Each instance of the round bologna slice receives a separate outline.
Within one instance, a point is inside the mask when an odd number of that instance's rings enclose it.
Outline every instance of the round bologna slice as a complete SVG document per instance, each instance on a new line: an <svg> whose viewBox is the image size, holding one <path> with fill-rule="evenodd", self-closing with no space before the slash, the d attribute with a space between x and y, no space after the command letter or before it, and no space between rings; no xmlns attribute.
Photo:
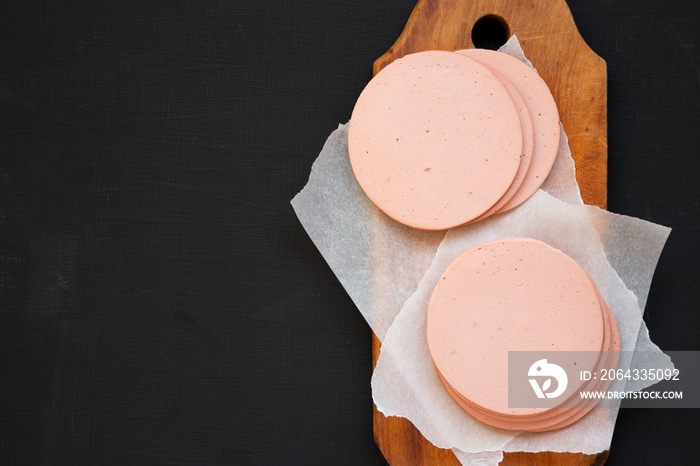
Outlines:
<svg viewBox="0 0 700 466"><path fill-rule="evenodd" d="M509 55L496 51L484 49L464 49L456 53L470 57L500 72L515 85L525 99L531 115L534 129L534 151L533 158L525 178L518 191L512 197L497 213L501 213L518 206L531 197L539 188L547 177L554 163L558 150L561 131L557 106L549 88L542 78L531 68L519 60Z"/></svg>
<svg viewBox="0 0 700 466"><path fill-rule="evenodd" d="M441 230L464 224L483 214L501 198L512 183L519 167L522 149L522 131L517 109L505 87L487 67L466 56L444 51L428 51L408 55L390 64L373 78L360 95L354 108L349 125L348 146L351 164L358 182L369 198L390 217L406 225L420 229Z"/></svg>
<svg viewBox="0 0 700 466"><path fill-rule="evenodd" d="M431 296L427 313L427 339L430 352L438 372L454 391L484 410L509 415L514 413L508 406L508 351L582 351L601 352L606 332L603 311L595 287L585 273L570 257L538 240L515 238L483 243L467 250L457 257L444 273ZM543 409L516 409L517 415L535 415ZM594 371L597 361L592 361L580 370Z"/></svg>

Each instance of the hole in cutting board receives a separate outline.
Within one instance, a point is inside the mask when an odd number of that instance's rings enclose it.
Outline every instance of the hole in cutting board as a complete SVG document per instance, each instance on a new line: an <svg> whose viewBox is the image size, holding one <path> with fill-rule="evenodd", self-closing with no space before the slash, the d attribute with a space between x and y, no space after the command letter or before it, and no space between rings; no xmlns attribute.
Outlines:
<svg viewBox="0 0 700 466"><path fill-rule="evenodd" d="M505 44L510 34L508 26L505 20L501 17L494 15L486 15L476 21L472 29L472 42L476 48L482 48L495 50Z"/></svg>

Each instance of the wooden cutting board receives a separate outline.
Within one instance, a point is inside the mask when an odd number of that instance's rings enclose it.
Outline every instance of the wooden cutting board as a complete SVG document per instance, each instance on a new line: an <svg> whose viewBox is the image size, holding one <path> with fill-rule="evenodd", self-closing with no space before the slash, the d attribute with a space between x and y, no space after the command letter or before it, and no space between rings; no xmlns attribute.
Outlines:
<svg viewBox="0 0 700 466"><path fill-rule="evenodd" d="M389 50L374 63L373 71L375 75L392 61L410 53L434 49L450 51L474 47L471 34L476 22L483 18L495 19L505 30L506 36L516 35L526 55L549 86L555 98L576 166L576 175L584 203L606 208L607 202L607 72L605 62L588 47L578 32L569 9L564 0L419 0L398 40ZM377 445L390 465L460 465L450 450L439 449L426 440L414 426L404 418L384 417L374 406L374 434ZM596 455L546 452L530 453L521 452L505 453L502 465L600 465L605 463L610 452L606 451ZM373 367L376 363L381 349L379 340L373 334Z"/></svg>

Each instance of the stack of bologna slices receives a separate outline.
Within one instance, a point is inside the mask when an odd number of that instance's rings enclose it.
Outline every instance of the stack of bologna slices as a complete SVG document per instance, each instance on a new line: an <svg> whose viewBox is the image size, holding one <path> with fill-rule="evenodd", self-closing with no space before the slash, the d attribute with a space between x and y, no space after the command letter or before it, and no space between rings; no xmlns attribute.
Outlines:
<svg viewBox="0 0 700 466"><path fill-rule="evenodd" d="M593 408L598 400L581 398L580 392L606 391L611 383L599 376L583 382L578 375L583 371L600 375L602 370L617 369L620 347L620 336L615 317L593 281L571 258L560 251L534 239L511 238L486 242L466 250L455 259L443 274L431 297L427 312L427 338L429 349L440 379L453 400L465 411L480 421L499 428L537 432L558 429L576 422ZM563 369L569 374L567 390L546 408L509 407L508 360L508 351L564 351L575 357ZM521 368L523 383L528 378L530 367Z"/></svg>
<svg viewBox="0 0 700 466"><path fill-rule="evenodd" d="M408 55L391 63L372 79L358 98L349 123L348 146L351 164L358 182L371 201L390 217L410 227L429 230L442 230L477 221L515 208L533 195L542 184L552 168L559 147L560 127L557 106L547 85L534 70L512 56L490 50L470 49L456 52L428 51Z"/></svg>

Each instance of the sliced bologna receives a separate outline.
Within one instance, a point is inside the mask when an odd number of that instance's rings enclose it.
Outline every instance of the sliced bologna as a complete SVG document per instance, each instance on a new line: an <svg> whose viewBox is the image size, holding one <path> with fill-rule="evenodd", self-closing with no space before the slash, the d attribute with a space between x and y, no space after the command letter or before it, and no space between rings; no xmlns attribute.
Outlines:
<svg viewBox="0 0 700 466"><path fill-rule="evenodd" d="M559 146L560 132L559 116L556 103L546 83L534 70L519 60L509 55L495 51L483 49L466 49L455 52L472 58L504 75L519 91L527 103L530 113L534 130L534 154L526 176L518 190L505 205L500 208L497 213L501 213L518 206L531 197L539 188L547 177L554 163Z"/></svg>
<svg viewBox="0 0 700 466"><path fill-rule="evenodd" d="M374 77L360 95L353 111L349 125L348 146L351 164L358 183L373 203L393 219L411 227L430 230L443 230L467 223L482 215L501 199L512 184L520 166L523 143L521 120L512 99L502 83L488 68L475 60L457 53L440 51L427 51L408 55L393 62Z"/></svg>
<svg viewBox="0 0 700 466"><path fill-rule="evenodd" d="M448 392L462 409L477 419L492 426L511 430L521 430L533 432L540 432L558 429L572 424L587 414L598 402L594 399L582 399L578 396L579 391L606 391L612 381L608 380L592 379L581 386L574 393L563 405L534 415L506 415L485 410L462 396L452 388L442 375L438 371L438 375ZM606 317L606 338L610 337L606 342L603 354L596 367L596 371L599 375L603 369L616 369L618 361L620 348L619 332L613 313L605 303L605 314L612 317Z"/></svg>
<svg viewBox="0 0 700 466"><path fill-rule="evenodd" d="M517 108L521 123L521 127L523 134L523 148L520 163L514 180L502 198L486 212L470 222L482 220L495 213L499 213L505 205L515 194L519 189L525 178L531 162L534 150L534 133L532 120L526 103L522 96L515 86L499 72L491 68L489 68L502 83L507 90Z"/></svg>
<svg viewBox="0 0 700 466"><path fill-rule="evenodd" d="M585 382L570 379L570 394L553 408L508 408L508 351L583 351L588 357L580 360L579 369L593 372L617 367L617 353L620 348L619 332L614 315L590 278L570 257L543 243L532 239L512 238L484 243L469 249L456 258L444 273L435 289L428 305L427 326L427 342L439 377L449 394L460 407L475 418L496 427L515 430L542 431L557 429L577 421L593 408L595 401L581 400L576 395L579 390L606 390L607 384L597 379Z"/></svg>

